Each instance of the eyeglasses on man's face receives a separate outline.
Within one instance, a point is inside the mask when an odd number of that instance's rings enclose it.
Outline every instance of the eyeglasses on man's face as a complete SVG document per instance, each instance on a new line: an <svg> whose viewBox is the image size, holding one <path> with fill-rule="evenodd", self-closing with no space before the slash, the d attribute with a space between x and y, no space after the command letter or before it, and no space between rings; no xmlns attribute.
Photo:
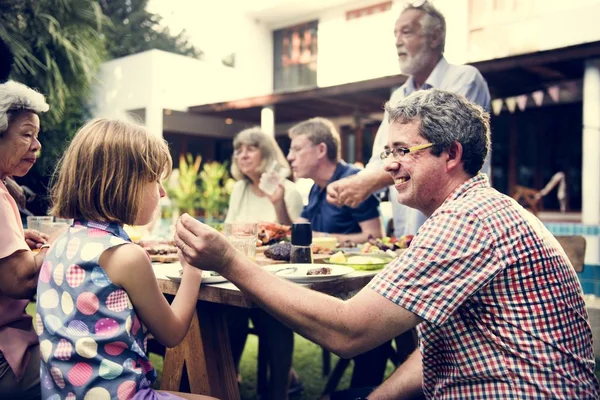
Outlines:
<svg viewBox="0 0 600 400"><path fill-rule="evenodd" d="M305 149L310 147L314 147L315 145L311 143L308 143L301 146L291 146L288 154L297 154L301 152Z"/></svg>
<svg viewBox="0 0 600 400"><path fill-rule="evenodd" d="M380 158L383 160L387 159L391 155L397 160L403 158L406 154L426 149L432 147L434 143L428 143L424 144L418 145L407 148L403 147L392 148L386 147L382 153L380 153Z"/></svg>

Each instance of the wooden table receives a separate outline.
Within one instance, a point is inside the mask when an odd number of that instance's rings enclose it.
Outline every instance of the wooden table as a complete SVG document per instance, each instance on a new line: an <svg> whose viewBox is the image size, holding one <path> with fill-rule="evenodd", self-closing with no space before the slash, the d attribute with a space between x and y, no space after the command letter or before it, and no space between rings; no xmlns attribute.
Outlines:
<svg viewBox="0 0 600 400"><path fill-rule="evenodd" d="M184 339L177 347L166 350L160 389L179 392L184 370L186 371L191 393L209 395L224 399L240 399L236 373L231 352L225 316L222 310L224 305L248 308L255 307L254 303L230 282L215 284L203 284L199 291L196 313L193 318L188 332ZM341 298L349 298L366 285L376 273L371 271L357 271L351 274L326 282L317 282L304 285L314 290ZM155 271L161 292L166 295L175 295L180 285L164 277L166 267L155 265Z"/></svg>

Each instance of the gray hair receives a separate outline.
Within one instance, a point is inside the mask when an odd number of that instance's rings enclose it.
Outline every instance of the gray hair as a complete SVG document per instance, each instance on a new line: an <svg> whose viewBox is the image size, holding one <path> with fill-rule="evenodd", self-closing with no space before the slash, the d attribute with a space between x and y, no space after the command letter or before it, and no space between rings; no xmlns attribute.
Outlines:
<svg viewBox="0 0 600 400"><path fill-rule="evenodd" d="M286 176L290 174L291 170L288 162L281 149L275 140L274 137L265 133L258 127L254 127L243 130L236 135L233 142L234 151L240 148L242 145L253 146L259 149L261 156L261 163L259 167L259 172L263 173L272 162L275 161L286 170ZM232 162L231 169L231 173L234 179L238 180L245 179L249 181L251 179L240 171L238 164L234 155Z"/></svg>
<svg viewBox="0 0 600 400"><path fill-rule="evenodd" d="M320 117L315 117L297 124L289 130L289 137L292 138L303 135L306 135L313 145L317 145L321 143L325 143L327 150L327 156L329 160L336 163L340 160L341 154L341 140L338 132L334 125L330 120Z"/></svg>
<svg viewBox="0 0 600 400"><path fill-rule="evenodd" d="M464 165L464 169L468 174L475 175L481 170L490 147L490 115L479 106L470 102L463 95L435 89L417 91L395 105L386 104L386 110L389 114L389 122L405 124L414 121L420 121L419 134L433 144L432 153L437 157L455 142L461 143L463 150L462 160Z"/></svg>
<svg viewBox="0 0 600 400"><path fill-rule="evenodd" d="M38 114L49 110L49 105L47 104L43 95L23 84L13 81L8 81L0 85L0 135L8 129L10 119L17 113L21 111L30 111Z"/></svg>
<svg viewBox="0 0 600 400"><path fill-rule="evenodd" d="M412 9L424 11L425 15L421 19L422 27L428 38L434 30L439 30L441 39L439 47L437 49L442 55L445 49L446 29L446 23L444 15L427 0L423 4L417 7L413 6L409 1L402 12Z"/></svg>

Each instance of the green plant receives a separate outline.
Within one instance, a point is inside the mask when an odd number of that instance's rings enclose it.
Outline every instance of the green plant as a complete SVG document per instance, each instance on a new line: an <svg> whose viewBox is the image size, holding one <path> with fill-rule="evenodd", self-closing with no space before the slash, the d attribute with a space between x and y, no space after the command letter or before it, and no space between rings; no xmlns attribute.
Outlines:
<svg viewBox="0 0 600 400"><path fill-rule="evenodd" d="M212 162L203 163L201 171L202 158L199 154L195 158L190 154L180 156L179 169L174 171L172 178L166 186L167 194L174 204L180 211L195 215L198 209L204 210L204 215L207 222L213 222L222 218L226 210L234 182L229 176L227 163Z"/></svg>
<svg viewBox="0 0 600 400"><path fill-rule="evenodd" d="M179 168L173 171L173 174L166 187L166 191L174 206L180 209L181 212L186 212L195 216L195 210L199 207L201 195L201 188L199 184L199 173L202 157L198 154L194 160L192 154L180 155Z"/></svg>
<svg viewBox="0 0 600 400"><path fill-rule="evenodd" d="M202 189L202 194L200 200L200 207L204 209L206 222L211 222L222 218L228 205L229 199L234 182L229 176L227 163L221 163L214 161L209 163L205 163L200 174Z"/></svg>

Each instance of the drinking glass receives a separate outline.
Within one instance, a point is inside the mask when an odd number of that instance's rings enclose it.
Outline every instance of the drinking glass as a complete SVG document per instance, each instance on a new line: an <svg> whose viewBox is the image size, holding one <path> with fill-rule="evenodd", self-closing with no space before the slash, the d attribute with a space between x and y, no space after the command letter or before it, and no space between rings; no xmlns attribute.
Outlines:
<svg viewBox="0 0 600 400"><path fill-rule="evenodd" d="M267 169L261 176L259 184L259 189L268 195L272 195L276 191L280 184L287 176L287 170L282 166L275 161L274 160Z"/></svg>
<svg viewBox="0 0 600 400"><path fill-rule="evenodd" d="M27 219L27 229L39 231L41 231L41 224L44 222L53 222L53 217L51 216L28 216Z"/></svg>
<svg viewBox="0 0 600 400"><path fill-rule="evenodd" d="M239 251L254 261L256 254L256 244L258 231L258 227L256 223L224 223L224 234L232 245Z"/></svg>

